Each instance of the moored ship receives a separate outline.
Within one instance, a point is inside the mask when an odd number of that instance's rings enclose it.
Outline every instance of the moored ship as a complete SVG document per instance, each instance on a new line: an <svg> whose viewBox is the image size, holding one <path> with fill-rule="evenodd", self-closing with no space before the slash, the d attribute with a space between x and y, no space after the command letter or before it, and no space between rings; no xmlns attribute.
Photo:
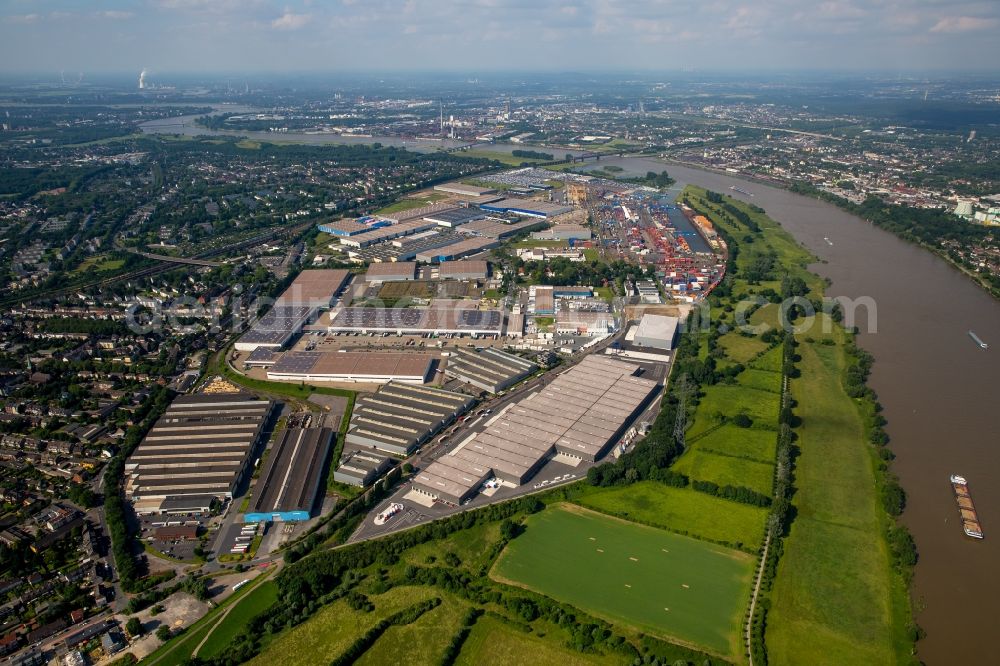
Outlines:
<svg viewBox="0 0 1000 666"><path fill-rule="evenodd" d="M978 517L975 507L973 503L966 479L958 475L952 475L950 479L959 509L964 531L967 536L978 539L983 539L984 535Z"/></svg>

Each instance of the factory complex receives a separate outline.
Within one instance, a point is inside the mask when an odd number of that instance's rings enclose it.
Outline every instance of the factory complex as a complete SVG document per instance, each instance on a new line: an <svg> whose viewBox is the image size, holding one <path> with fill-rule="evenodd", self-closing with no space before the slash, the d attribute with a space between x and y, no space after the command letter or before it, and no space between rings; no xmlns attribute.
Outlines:
<svg viewBox="0 0 1000 666"><path fill-rule="evenodd" d="M545 229L553 220L557 223L554 231L542 232L544 238L583 240L592 238L591 230L576 224L560 224L554 218L576 210L574 206L530 197L552 190L551 185L542 185L523 191L529 197L516 197L497 194L497 189L455 182L433 186L437 196L447 195L447 200L391 213L368 215L353 219L330 220L317 225L319 230L330 235L337 246L357 263L417 261L434 264L480 253L497 246L498 241L527 232Z"/></svg>
<svg viewBox="0 0 1000 666"><path fill-rule="evenodd" d="M408 455L472 406L474 399L469 395L423 386L415 386L391 382L386 384L373 394L359 398L355 405L345 443L365 449L375 449L397 455Z"/></svg>
<svg viewBox="0 0 1000 666"><path fill-rule="evenodd" d="M246 393L202 393L178 396L158 420L125 463L126 491L138 514L170 513L207 513L213 503L230 498L251 467L251 461L265 443L264 436L276 404L267 400L258 400Z"/></svg>
<svg viewBox="0 0 1000 666"><path fill-rule="evenodd" d="M472 436L416 474L412 484L414 490L433 499L457 505L472 497L491 477L509 486L523 486L550 458L559 457L567 460L594 461L599 460L617 440L654 395L659 386L656 381L636 376L640 366L598 356L587 356L579 363L561 374L545 387L511 404L489 422L485 430Z"/></svg>
<svg viewBox="0 0 1000 666"><path fill-rule="evenodd" d="M263 521L304 521L309 519L320 490L324 468L334 433L330 428L287 428L270 450L262 473L254 488L248 509L243 519L245 523L257 523Z"/></svg>

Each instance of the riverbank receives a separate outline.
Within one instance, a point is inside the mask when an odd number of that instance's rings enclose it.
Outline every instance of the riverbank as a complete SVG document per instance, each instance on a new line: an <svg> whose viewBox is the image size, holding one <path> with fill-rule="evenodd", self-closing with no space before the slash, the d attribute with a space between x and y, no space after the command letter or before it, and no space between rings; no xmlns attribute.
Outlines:
<svg viewBox="0 0 1000 666"><path fill-rule="evenodd" d="M857 384L854 399L847 392L846 377L860 371L852 334L828 315L820 314L808 326L796 320L790 376L791 416L781 415L794 431L794 487L788 521L775 545L777 564L766 562L762 617L754 622L761 627L768 662L776 663L842 664L847 663L912 664L914 632L907 589L913 552L898 555L890 536L912 543L884 508L883 489L892 483L878 445L884 443L873 396ZM727 196L713 204L712 196L691 187L682 194L697 211L709 217L719 230L736 239L738 266L731 290L743 299L768 289L780 290L783 297L801 295L820 304L825 286L819 277L803 270L814 258L780 226L745 203ZM770 250L778 261L762 279L746 283L750 271L762 271L761 258ZM725 215L726 206L744 211L761 232L737 225L734 217ZM793 279L804 281L792 288Z"/></svg>

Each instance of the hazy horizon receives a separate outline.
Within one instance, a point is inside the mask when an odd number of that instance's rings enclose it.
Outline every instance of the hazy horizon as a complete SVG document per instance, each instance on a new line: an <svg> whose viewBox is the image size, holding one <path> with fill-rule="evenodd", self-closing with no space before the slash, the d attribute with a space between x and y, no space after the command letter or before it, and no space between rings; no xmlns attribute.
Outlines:
<svg viewBox="0 0 1000 666"><path fill-rule="evenodd" d="M726 73L828 72L997 73L1000 60L1000 3L962 0L778 0L771 2L652 0L640 2L492 0L446 3L411 0L342 0L335 2L252 0L162 0L98 2L83 8L68 0L1 0L0 13L0 72L31 73L60 70L123 73L145 69L162 72L320 73L439 72L685 72Z"/></svg>

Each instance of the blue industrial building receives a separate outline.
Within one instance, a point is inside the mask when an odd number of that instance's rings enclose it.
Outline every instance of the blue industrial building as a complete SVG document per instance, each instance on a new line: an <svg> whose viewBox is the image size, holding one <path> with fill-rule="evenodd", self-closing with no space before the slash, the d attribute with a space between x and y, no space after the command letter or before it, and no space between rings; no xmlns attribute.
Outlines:
<svg viewBox="0 0 1000 666"><path fill-rule="evenodd" d="M271 448L265 467L254 489L248 509L243 519L244 523L305 521L309 519L320 489L323 471L333 437L333 431L328 428L288 428Z"/></svg>

